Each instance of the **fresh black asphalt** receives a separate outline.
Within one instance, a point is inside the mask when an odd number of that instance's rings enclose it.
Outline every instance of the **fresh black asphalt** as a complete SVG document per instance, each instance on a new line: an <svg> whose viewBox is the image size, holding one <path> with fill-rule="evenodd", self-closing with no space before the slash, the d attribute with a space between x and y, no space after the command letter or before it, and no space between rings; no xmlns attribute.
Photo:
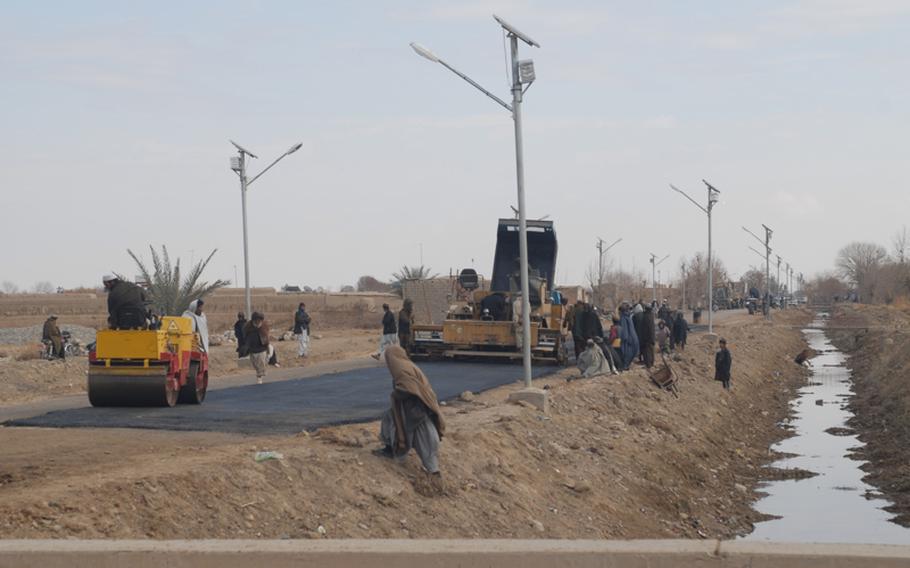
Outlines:
<svg viewBox="0 0 910 568"><path fill-rule="evenodd" d="M99 408L87 407L56 411L34 417L10 421L4 424L10 426L55 427L63 428L80 427L138 428L168 430L229 432L247 434L296 433L325 426L376 420L388 408L391 379L386 367L378 367L348 371L309 378L211 390L201 406L182 405L172 408ZM520 365L455 362L429 362L420 364L441 401L454 398L464 391L479 392L514 382L522 376ZM556 371L557 367L534 367L534 377L540 377Z"/></svg>

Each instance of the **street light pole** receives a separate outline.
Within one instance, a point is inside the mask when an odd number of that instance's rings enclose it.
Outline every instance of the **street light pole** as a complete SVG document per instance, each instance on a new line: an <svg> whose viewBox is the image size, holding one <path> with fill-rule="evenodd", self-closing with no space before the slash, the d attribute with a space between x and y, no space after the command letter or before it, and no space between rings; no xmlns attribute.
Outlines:
<svg viewBox="0 0 910 568"><path fill-rule="evenodd" d="M713 333L713 267L712 232L712 214L713 208L719 199L718 197L720 192L708 182L703 179L703 183L707 186L707 191L708 195L707 206L703 206L685 192L670 184L671 189L679 193L685 197L707 215L708 223L707 293L708 301L708 317L709 333Z"/></svg>
<svg viewBox="0 0 910 568"><path fill-rule="evenodd" d="M301 149L302 143L297 143L251 179L247 179L247 156L255 159L257 156L253 154L232 140L231 142L238 149L238 157L231 157L231 169L237 173L240 179L241 187L242 215L243 248L244 262L245 290L245 315L249 320L252 315L248 239L247 208L247 193L248 187L283 158Z"/></svg>
<svg viewBox="0 0 910 568"><path fill-rule="evenodd" d="M512 101L511 105L501 99L421 45L414 43L409 44L418 55L432 62L440 64L454 73L511 112L514 124L518 204L520 270L522 317L522 354L525 387L531 387L532 372L531 349L531 332L526 215L524 181L523 146L521 105L524 91L535 81L533 62L529 60L518 61L518 39L532 47L541 47L538 43L494 14L495 19L505 31L510 41L511 53L512 91Z"/></svg>
<svg viewBox="0 0 910 568"><path fill-rule="evenodd" d="M603 282L603 255L617 244L622 241L621 237L605 248L604 247L605 240L599 237L597 238L597 248L599 253L598 270L598 278L597 285L598 287L596 295L596 301L601 300L600 295Z"/></svg>
<svg viewBox="0 0 910 568"><path fill-rule="evenodd" d="M669 254L663 257L660 261L656 261L657 256L652 252L650 255L650 262L652 265L652 303L655 303L657 298L656 291L656 267L666 260L670 256Z"/></svg>
<svg viewBox="0 0 910 568"><path fill-rule="evenodd" d="M764 255L766 267L766 275L763 305L766 321L771 321L770 300L770 255L772 251L770 243L772 232L770 228L763 224L762 226L765 230L765 238L762 239L750 230L744 226L741 228L752 236L765 247L765 251Z"/></svg>

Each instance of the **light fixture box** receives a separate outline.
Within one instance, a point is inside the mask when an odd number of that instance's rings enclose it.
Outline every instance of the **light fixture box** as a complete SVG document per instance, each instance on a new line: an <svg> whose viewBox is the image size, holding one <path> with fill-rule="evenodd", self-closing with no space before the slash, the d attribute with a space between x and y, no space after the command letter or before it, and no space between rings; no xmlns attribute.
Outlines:
<svg viewBox="0 0 910 568"><path fill-rule="evenodd" d="M536 79L534 65L532 60L523 60L518 62L519 74L519 79L521 84L530 84Z"/></svg>

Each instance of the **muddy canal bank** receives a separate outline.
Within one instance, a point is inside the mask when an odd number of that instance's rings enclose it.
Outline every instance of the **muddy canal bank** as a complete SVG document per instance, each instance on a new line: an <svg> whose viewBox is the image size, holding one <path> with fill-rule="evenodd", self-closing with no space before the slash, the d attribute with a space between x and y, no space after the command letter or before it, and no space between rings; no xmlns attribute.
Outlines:
<svg viewBox="0 0 910 568"><path fill-rule="evenodd" d="M863 467L866 482L876 486L893 504L886 509L895 515L894 522L910 528L910 311L893 307L845 305L837 308L832 315L829 334L833 344L849 355L848 365L854 376L854 395L848 406L855 416L848 422L865 446L857 452L858 458L869 461Z"/></svg>

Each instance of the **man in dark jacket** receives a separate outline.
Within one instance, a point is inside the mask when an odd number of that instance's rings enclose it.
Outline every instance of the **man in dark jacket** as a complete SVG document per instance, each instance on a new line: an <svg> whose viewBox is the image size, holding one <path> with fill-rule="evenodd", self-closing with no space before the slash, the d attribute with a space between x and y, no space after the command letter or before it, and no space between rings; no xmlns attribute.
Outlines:
<svg viewBox="0 0 910 568"><path fill-rule="evenodd" d="M715 354L715 380L722 381L724 389L730 389L732 361L732 356L727 347L726 340L722 337L719 341L720 350Z"/></svg>
<svg viewBox="0 0 910 568"><path fill-rule="evenodd" d="M646 368L651 368L654 362L655 332L654 313L651 305L644 308L641 327L638 333L640 345L640 350Z"/></svg>
<svg viewBox="0 0 910 568"><path fill-rule="evenodd" d="M234 331L237 342L237 349L238 357L242 357L246 356L245 334L245 328L247 321L244 312L238 312L237 316L237 320L234 325Z"/></svg>
<svg viewBox="0 0 910 568"><path fill-rule="evenodd" d="M253 312L250 320L246 325L244 331L244 338L246 349L249 354L251 362L256 372L258 384L262 384L268 365L268 354L270 342L270 332L268 324L265 322L263 313Z"/></svg>
<svg viewBox="0 0 910 568"><path fill-rule="evenodd" d="M52 346L52 356L57 358L64 359L65 357L63 346L62 335L57 324L57 315L51 314L44 324L42 341L50 342Z"/></svg>
<svg viewBox="0 0 910 568"><path fill-rule="evenodd" d="M144 329L148 328L146 301L144 290L135 284L121 280L113 275L105 275L103 279L104 288L108 293L108 306L109 316L108 321L110 329Z"/></svg>
<svg viewBox="0 0 910 568"><path fill-rule="evenodd" d="M507 321L507 317L506 300L502 293L495 292L485 297L481 300L481 312L485 309L489 310L490 314L495 321Z"/></svg>
<svg viewBox="0 0 910 568"><path fill-rule="evenodd" d="M676 348L682 351L684 350L686 345L688 332L689 330L688 323L684 316L683 310L679 310L674 321L672 331L673 342Z"/></svg>
<svg viewBox="0 0 910 568"><path fill-rule="evenodd" d="M301 302L295 314L293 332L297 335L298 341L298 357L307 357L309 343L311 319L305 309L305 303Z"/></svg>
<svg viewBox="0 0 910 568"><path fill-rule="evenodd" d="M398 341L396 319L388 304L383 304L382 307L384 312L382 320L383 329L378 352L371 355L374 359L380 360L386 348L392 345L397 345Z"/></svg>
<svg viewBox="0 0 910 568"><path fill-rule="evenodd" d="M404 299L403 306L398 315L398 336L400 346L409 354L412 341L412 324L414 323L413 302L411 299Z"/></svg>

